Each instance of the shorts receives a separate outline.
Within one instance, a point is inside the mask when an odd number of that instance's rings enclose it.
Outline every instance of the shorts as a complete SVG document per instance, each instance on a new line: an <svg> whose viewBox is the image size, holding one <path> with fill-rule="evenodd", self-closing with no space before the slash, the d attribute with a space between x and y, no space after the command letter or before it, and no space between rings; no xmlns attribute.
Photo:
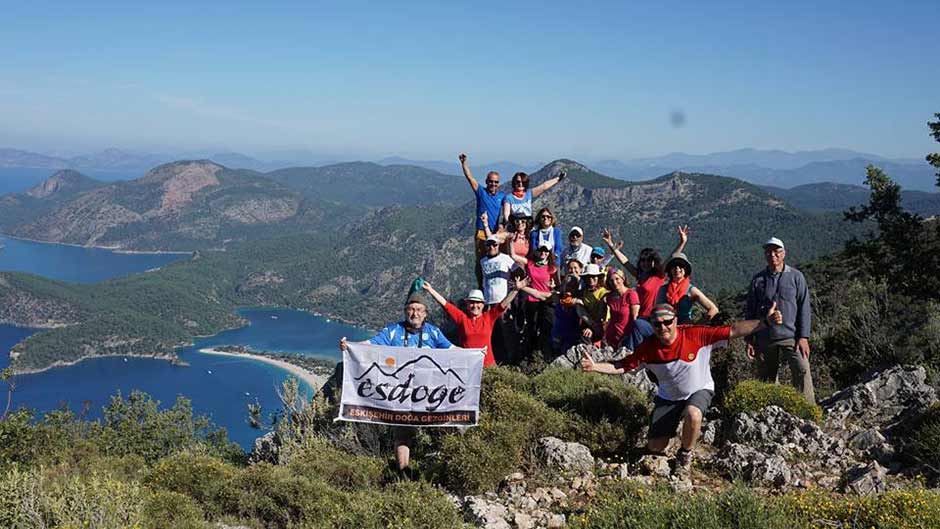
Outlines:
<svg viewBox="0 0 940 529"><path fill-rule="evenodd" d="M663 399L658 396L654 397L654 407L651 414L649 430L647 435L648 439L661 438L670 438L674 436L683 416L685 408L690 405L700 409L704 415L710 405L714 394L712 390L703 389L694 393L684 400L674 401Z"/></svg>

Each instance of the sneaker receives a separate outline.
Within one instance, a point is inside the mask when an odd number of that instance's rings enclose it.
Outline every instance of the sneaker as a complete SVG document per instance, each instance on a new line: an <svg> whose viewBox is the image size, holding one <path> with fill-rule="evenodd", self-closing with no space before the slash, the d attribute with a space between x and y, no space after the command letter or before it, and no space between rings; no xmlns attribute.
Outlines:
<svg viewBox="0 0 940 529"><path fill-rule="evenodd" d="M686 479L691 476L691 469L693 457L693 451L681 449L676 453L674 475L681 478Z"/></svg>

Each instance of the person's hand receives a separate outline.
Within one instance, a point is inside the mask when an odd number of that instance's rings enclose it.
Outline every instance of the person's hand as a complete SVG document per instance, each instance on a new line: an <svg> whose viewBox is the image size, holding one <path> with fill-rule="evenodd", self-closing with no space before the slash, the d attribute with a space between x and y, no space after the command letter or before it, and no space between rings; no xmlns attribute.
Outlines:
<svg viewBox="0 0 940 529"><path fill-rule="evenodd" d="M810 354L810 347L808 339L804 337L805 338L800 338L797 342L796 346L796 350L804 357L802 358L808 359Z"/></svg>
<svg viewBox="0 0 940 529"><path fill-rule="evenodd" d="M595 367L595 363L587 351L582 351L581 362L580 360L581 369L586 372L593 371Z"/></svg>
<svg viewBox="0 0 940 529"><path fill-rule="evenodd" d="M430 292L431 291L433 287L431 285L427 280L423 280L421 284L421 288L426 291Z"/></svg>
<svg viewBox="0 0 940 529"><path fill-rule="evenodd" d="M605 228L602 232L602 239L608 246L613 247L613 242L612 235L609 229ZM622 247L622 242L621 245Z"/></svg>
<svg viewBox="0 0 940 529"><path fill-rule="evenodd" d="M517 279L515 282L514 288L517 290L521 290L529 285L529 278L527 277L522 277L524 278Z"/></svg>
<svg viewBox="0 0 940 529"><path fill-rule="evenodd" d="M749 360L754 360L756 357L756 351L753 345L747 342L746 347L746 353Z"/></svg>
<svg viewBox="0 0 940 529"><path fill-rule="evenodd" d="M345 352L348 350L347 343L347 338L345 337L340 338L339 347L340 352Z"/></svg>
<svg viewBox="0 0 940 529"><path fill-rule="evenodd" d="M686 225L679 225L677 229L679 236L680 241L684 246L688 242L689 232L689 227Z"/></svg>
<svg viewBox="0 0 940 529"><path fill-rule="evenodd" d="M593 335L593 330L589 328L585 328L582 332L582 336L590 339Z"/></svg>
<svg viewBox="0 0 940 529"><path fill-rule="evenodd" d="M560 171L557 176L559 182L564 179L567 175L567 171L563 169L563 170Z"/></svg>
<svg viewBox="0 0 940 529"><path fill-rule="evenodd" d="M773 302L771 306L766 315L766 319L769 324L778 325L782 324L783 320L782 314L777 308L777 303Z"/></svg>
<svg viewBox="0 0 940 529"><path fill-rule="evenodd" d="M467 161L468 156L464 153L459 153L458 158L461 164L465 164Z"/></svg>
<svg viewBox="0 0 940 529"><path fill-rule="evenodd" d="M621 250L624 245L624 242L621 240L622 241L618 241L613 247L614 250Z"/></svg>
<svg viewBox="0 0 940 529"><path fill-rule="evenodd" d="M481 221L485 224L488 224L488 214L485 210L480 216Z"/></svg>

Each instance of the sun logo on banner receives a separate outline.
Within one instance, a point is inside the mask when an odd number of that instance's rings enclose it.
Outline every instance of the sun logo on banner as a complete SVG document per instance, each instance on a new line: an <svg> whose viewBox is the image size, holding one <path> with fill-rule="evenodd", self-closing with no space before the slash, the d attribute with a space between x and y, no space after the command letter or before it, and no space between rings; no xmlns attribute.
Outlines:
<svg viewBox="0 0 940 529"><path fill-rule="evenodd" d="M387 357L385 360L385 364L388 366L392 366L396 363L395 362L394 358L391 357Z"/></svg>

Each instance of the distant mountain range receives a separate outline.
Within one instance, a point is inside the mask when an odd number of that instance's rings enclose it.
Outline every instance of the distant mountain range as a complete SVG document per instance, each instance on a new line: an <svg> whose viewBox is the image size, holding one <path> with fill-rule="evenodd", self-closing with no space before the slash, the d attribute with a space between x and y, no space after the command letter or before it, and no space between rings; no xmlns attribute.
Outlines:
<svg viewBox="0 0 940 529"><path fill-rule="evenodd" d="M731 151L703 154L671 153L661 156L626 160L602 160L589 164L597 171L616 178L633 181L649 180L674 171L722 175L738 178L757 185L790 188L807 184L827 182L857 185L863 184L866 164L873 163L878 165L907 190L935 191L933 170L921 159L890 159L879 155L843 149L830 149L790 152L775 150L740 149ZM9 174L9 169L74 169L104 180L137 178L155 165L179 159L208 159L226 167L266 172L288 168L333 165L344 161L334 156L323 156L309 151L277 151L255 157L235 152L197 151L173 154L142 154L116 149L108 149L94 154L65 158L14 149L0 149L0 179ZM545 164L540 162L520 163L509 161L488 162L471 159L471 164L478 176L482 177L490 170L498 171L507 179L517 171L533 172ZM404 165L421 167L447 175L460 175L458 161L415 160L392 156L374 160L381 165ZM21 190L4 187L0 182L0 190Z"/></svg>

